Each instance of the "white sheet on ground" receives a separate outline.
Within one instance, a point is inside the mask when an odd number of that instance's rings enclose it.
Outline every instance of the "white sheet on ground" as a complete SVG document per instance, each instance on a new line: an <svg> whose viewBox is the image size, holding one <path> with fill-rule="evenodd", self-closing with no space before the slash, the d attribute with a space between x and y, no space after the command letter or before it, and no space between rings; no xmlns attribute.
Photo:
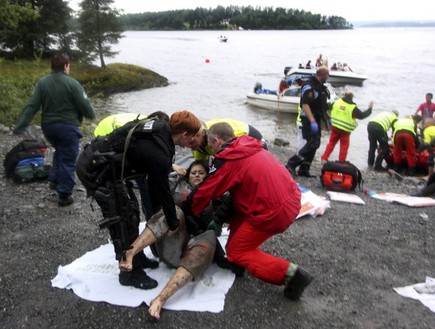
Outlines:
<svg viewBox="0 0 435 329"><path fill-rule="evenodd" d="M422 207L435 206L435 199L428 197L417 197L411 196L404 194L391 193L387 192L377 193L371 196L374 198L385 201L398 203L406 205L410 207Z"/></svg>
<svg viewBox="0 0 435 329"><path fill-rule="evenodd" d="M159 268L146 271L149 276L158 281L158 286L151 290L143 290L130 287L121 286L118 281L118 264L115 259L113 245L109 243L87 253L66 266L59 266L57 276L51 281L53 287L64 289L72 289L76 295L84 299L98 302L103 301L114 305L136 307L144 302L148 305L159 293L175 271L166 267L163 263L160 263ZM219 268L213 263L203 274L200 279L185 286L167 301L163 308L171 310L206 311L217 313L223 311L226 294L233 284L235 276L232 272ZM220 241L224 247L228 237L228 231L224 228ZM148 257L153 258L150 248L146 248L145 253ZM140 226L140 232L144 227L143 222Z"/></svg>
<svg viewBox="0 0 435 329"><path fill-rule="evenodd" d="M301 208L297 218L298 219L304 216L309 215L315 217L319 215L323 215L326 209L330 207L330 202L321 197L314 193L310 190L299 185L298 186L301 191Z"/></svg>
<svg viewBox="0 0 435 329"><path fill-rule="evenodd" d="M402 296L418 300L422 302L426 306L433 312L435 313L435 278L426 277L426 282L412 285L404 287L394 288L395 291Z"/></svg>
<svg viewBox="0 0 435 329"><path fill-rule="evenodd" d="M365 203L359 196L352 194L340 192L328 191L327 193L331 199L331 200L336 201L350 203L360 204L365 205Z"/></svg>

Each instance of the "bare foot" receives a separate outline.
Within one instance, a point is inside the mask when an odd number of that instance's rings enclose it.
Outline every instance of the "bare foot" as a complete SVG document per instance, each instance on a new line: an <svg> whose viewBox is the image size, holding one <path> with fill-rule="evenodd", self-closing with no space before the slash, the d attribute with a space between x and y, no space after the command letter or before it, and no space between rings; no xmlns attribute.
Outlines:
<svg viewBox="0 0 435 329"><path fill-rule="evenodd" d="M157 298L152 301L148 311L149 315L153 318L157 320L161 319L160 318L160 314L163 304L163 302L158 298Z"/></svg>
<svg viewBox="0 0 435 329"><path fill-rule="evenodd" d="M125 261L124 259L120 260L119 265L120 270L127 271L131 271L133 267L132 263L133 257L133 251L130 249L125 252Z"/></svg>

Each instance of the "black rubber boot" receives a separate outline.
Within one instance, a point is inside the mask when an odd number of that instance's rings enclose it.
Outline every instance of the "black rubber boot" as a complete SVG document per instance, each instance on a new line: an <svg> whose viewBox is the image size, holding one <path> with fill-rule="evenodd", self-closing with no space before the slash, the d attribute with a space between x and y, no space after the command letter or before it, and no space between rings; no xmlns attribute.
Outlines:
<svg viewBox="0 0 435 329"><path fill-rule="evenodd" d="M296 172L296 168L301 164L303 160L299 155L296 154L289 158L289 159L285 167L287 168L293 178L297 176Z"/></svg>
<svg viewBox="0 0 435 329"><path fill-rule="evenodd" d="M313 278L307 271L300 267L298 267L295 274L287 284L284 290L284 296L289 299L294 301L299 300L305 288L309 285Z"/></svg>
<svg viewBox="0 0 435 329"><path fill-rule="evenodd" d="M313 177L317 177L315 176L310 174L310 163L309 163L305 161L300 165L298 172L298 176L309 177L307 178Z"/></svg>
<svg viewBox="0 0 435 329"><path fill-rule="evenodd" d="M140 268L134 268L130 271L120 271L119 278L119 283L124 286L132 286L136 288L146 290L153 289L159 285L157 281L151 278Z"/></svg>

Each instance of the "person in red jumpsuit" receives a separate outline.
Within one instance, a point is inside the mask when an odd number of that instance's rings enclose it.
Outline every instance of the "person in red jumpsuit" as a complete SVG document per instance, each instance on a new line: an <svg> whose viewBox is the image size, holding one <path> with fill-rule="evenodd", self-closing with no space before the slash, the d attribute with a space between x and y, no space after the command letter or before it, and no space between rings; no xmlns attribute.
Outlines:
<svg viewBox="0 0 435 329"><path fill-rule="evenodd" d="M211 200L219 198L228 191L232 197L234 210L229 226L229 236L226 248L228 260L245 268L250 274L259 279L275 285L285 285L284 295L291 300L298 300L306 287L311 282L312 277L306 270L295 264L262 251L259 246L271 237L285 231L295 220L301 208L301 193L295 182L285 167L269 152L262 147L261 141L248 136L242 136L235 139L233 128L226 122L215 123L210 127L207 135L209 144L215 151L214 160L210 169L209 175L204 181L188 198L182 205L184 210L198 216ZM209 224L208 228L218 232L223 223L216 219Z"/></svg>

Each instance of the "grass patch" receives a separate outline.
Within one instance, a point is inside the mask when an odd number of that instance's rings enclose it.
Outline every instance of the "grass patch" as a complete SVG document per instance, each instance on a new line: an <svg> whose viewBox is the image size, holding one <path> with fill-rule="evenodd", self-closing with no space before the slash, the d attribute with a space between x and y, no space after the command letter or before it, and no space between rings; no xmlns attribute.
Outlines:
<svg viewBox="0 0 435 329"><path fill-rule="evenodd" d="M71 62L70 75L81 83L88 95L92 98L91 102L95 101L95 98L108 96L115 93L134 91L155 87L168 86L168 80L164 77L152 71L142 67L128 64L116 63L108 64L105 70L94 65ZM51 71L49 60L41 60L29 61L19 60L13 61L0 59L0 124L9 126L14 124L18 116L26 104L36 82L42 77L50 73ZM40 124L40 116L36 115L32 123Z"/></svg>

